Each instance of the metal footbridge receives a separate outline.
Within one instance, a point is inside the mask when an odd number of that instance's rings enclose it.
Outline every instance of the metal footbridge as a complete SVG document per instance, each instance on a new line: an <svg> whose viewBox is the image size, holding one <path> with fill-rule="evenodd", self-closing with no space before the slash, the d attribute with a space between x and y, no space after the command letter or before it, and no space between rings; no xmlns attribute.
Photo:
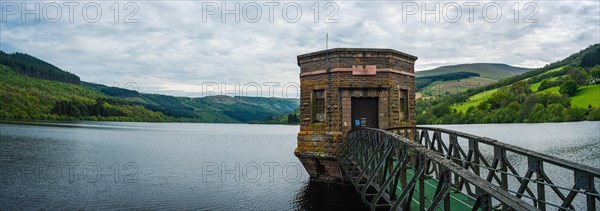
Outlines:
<svg viewBox="0 0 600 211"><path fill-rule="evenodd" d="M338 152L338 159L347 180L352 183L364 202L373 210L598 210L600 198L597 185L600 181L600 169L594 168L507 144L491 139L445 129L422 127L402 127L385 130L369 128L359 128L349 132L347 141Z"/></svg>

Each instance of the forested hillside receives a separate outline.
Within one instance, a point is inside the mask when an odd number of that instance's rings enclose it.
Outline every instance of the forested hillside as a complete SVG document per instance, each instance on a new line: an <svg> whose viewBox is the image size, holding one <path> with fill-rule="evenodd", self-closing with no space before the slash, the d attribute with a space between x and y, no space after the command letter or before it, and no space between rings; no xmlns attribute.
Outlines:
<svg viewBox="0 0 600 211"><path fill-rule="evenodd" d="M542 68L504 79L496 83L457 94L450 94L431 99L417 101L417 124L492 123L545 122L578 121L585 120L600 120L600 57L600 43L589 47L560 61L547 65Z"/></svg>
<svg viewBox="0 0 600 211"><path fill-rule="evenodd" d="M160 112L168 116L187 121L202 122L240 122L261 121L270 116L275 116L291 112L299 106L299 99L272 98L252 97L234 96L236 97L221 95L196 98L167 96L167 95L140 93L132 90L90 83L82 83L85 87L122 100L128 102L142 106L150 110Z"/></svg>
<svg viewBox="0 0 600 211"><path fill-rule="evenodd" d="M80 78L73 74L66 71L60 69L48 63L26 54L20 53L16 53L8 54L0 50L0 63L8 67L17 73L20 74L36 78L57 81L75 84L79 84Z"/></svg>
<svg viewBox="0 0 600 211"><path fill-rule="evenodd" d="M2 100L0 107L0 119L51 120L96 120L119 121L172 121L246 123L251 121L259 122L294 111L299 106L299 99L249 97L213 96L199 98L179 97L155 94L140 93L132 90L79 81L79 77L29 55L19 53L7 54L0 51L0 96Z"/></svg>
<svg viewBox="0 0 600 211"><path fill-rule="evenodd" d="M174 120L160 113L146 109L141 106L121 101L115 100L103 94L75 84L38 79L25 76L16 73L6 66L0 64L0 119L44 120L95 120L118 121L170 121Z"/></svg>

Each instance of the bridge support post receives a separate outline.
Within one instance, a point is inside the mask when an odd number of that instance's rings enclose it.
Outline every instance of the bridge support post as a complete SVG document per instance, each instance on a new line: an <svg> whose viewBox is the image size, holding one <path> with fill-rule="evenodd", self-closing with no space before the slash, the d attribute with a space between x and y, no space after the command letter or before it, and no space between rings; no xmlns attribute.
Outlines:
<svg viewBox="0 0 600 211"><path fill-rule="evenodd" d="M587 201L587 209L590 210L596 211L597 209L596 204L596 200L600 200L600 197L591 195L587 195L586 199ZM594 177L590 175L585 175L587 176L586 181L587 179L587 185L586 192L598 194L598 192L599 191L595 190Z"/></svg>
<svg viewBox="0 0 600 211"><path fill-rule="evenodd" d="M477 195L478 195L475 206L477 206L473 208L475 208L478 206L479 209L483 211L491 211L492 209L492 198L490 194L484 193L478 188L476 191Z"/></svg>

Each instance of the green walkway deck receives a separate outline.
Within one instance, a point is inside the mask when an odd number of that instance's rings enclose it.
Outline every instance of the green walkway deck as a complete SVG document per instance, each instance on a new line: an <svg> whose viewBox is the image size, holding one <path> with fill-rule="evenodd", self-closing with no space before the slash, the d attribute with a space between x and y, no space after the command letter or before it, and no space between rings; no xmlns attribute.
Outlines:
<svg viewBox="0 0 600 211"><path fill-rule="evenodd" d="M471 210L476 200L469 196L461 192L457 192L455 189L450 189L450 210ZM438 182L436 179L430 178L424 180L425 188L425 206L426 208L431 204ZM413 198L411 204L411 210L419 210L420 205L418 200L419 192L419 184L417 183L415 187L415 191L413 194ZM407 180L409 180L413 177L414 173L413 169L407 169ZM398 187L397 193L399 196L402 192L401 187ZM443 210L443 201L438 208L438 210Z"/></svg>

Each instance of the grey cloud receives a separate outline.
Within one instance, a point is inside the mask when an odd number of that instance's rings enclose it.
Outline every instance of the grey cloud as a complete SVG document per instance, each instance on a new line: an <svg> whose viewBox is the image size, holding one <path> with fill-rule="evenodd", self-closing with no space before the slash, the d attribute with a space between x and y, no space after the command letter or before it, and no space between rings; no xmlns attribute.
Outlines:
<svg viewBox="0 0 600 211"><path fill-rule="evenodd" d="M2 48L31 54L81 76L83 80L111 85L115 82L124 83L132 81L140 85L142 91L187 96L198 95L197 90L180 90L204 82L218 82L239 83L277 81L282 84L298 81L298 69L296 63L296 55L325 49L325 34L329 32L329 47L378 47L393 48L418 56L417 70L461 63L486 62L505 63L518 66L536 67L554 61L600 41L600 8L597 2L560 2L554 1L536 2L540 9L536 17L540 21L534 24L514 23L509 6L514 2L500 2L504 11L502 19L496 23L487 23L479 16L473 24L466 21L466 16L456 23L430 21L422 23L419 16L411 16L408 22L402 22L401 2L374 2L361 1L337 2L339 10L336 16L338 23L323 23L325 11L321 11L319 23L314 23L310 7L315 2L299 2L303 9L303 17L298 23L287 23L277 12L274 23L269 23L264 15L259 23L233 22L222 23L219 16L212 16L203 23L201 2L184 2L153 1L138 3L140 9L136 17L140 23L113 23L110 17L94 24L81 21L38 24L22 23L10 18L11 23L1 25ZM112 2L102 2L108 6Z"/></svg>

